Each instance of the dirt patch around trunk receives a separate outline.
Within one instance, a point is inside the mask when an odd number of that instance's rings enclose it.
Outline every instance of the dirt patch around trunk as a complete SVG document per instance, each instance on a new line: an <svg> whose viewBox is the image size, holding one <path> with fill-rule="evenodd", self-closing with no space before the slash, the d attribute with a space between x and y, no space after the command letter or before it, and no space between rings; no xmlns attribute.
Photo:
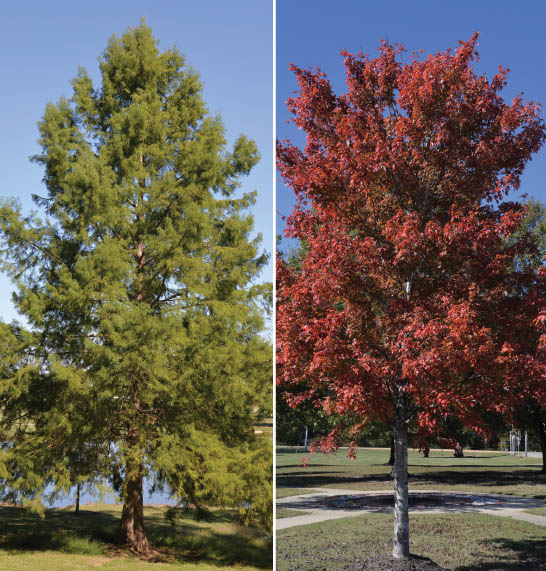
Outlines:
<svg viewBox="0 0 546 571"><path fill-rule="evenodd" d="M378 555L357 564L344 567L344 570L351 571L439 571L443 571L447 568L441 567L428 558L412 555L407 559L395 559L390 556L384 555L382 556Z"/></svg>

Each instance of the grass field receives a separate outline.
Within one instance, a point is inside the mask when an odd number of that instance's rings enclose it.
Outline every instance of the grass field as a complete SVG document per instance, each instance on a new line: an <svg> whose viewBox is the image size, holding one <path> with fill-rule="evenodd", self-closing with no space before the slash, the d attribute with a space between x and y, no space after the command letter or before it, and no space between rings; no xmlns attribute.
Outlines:
<svg viewBox="0 0 546 571"><path fill-rule="evenodd" d="M278 499L291 496L303 494L308 494L313 493L313 490L309 488L277 488L276 493L276 498Z"/></svg>
<svg viewBox="0 0 546 571"><path fill-rule="evenodd" d="M47 511L45 520L29 514L18 508L0 507L0 558L2 571L24 571L35 568L44 571L101 568L119 571L138 569L151 570L183 568L204 571L229 567L244 570L270 569L272 565L272 547L270 539L262 536L256 531L241 527L231 522L231 513L223 511L214 511L210 522L195 522L189 514L178 520L175 529L164 518L165 509L158 507L145 507L145 519L149 540L156 553L151 562L142 562L116 546L115 542L121 511L120 507L107 505L85 507L77 517L72 511L57 509Z"/></svg>
<svg viewBox="0 0 546 571"><path fill-rule="evenodd" d="M525 509L526 513L534 514L532 515L546 516L546 507L541 507L543 508L535 508L527 510L526 511Z"/></svg>
<svg viewBox="0 0 546 571"><path fill-rule="evenodd" d="M431 559L439 565L456 571L517 571L546 570L546 528L522 521L476 513L442 514L412 514L410 518L410 541L412 553ZM277 570L352 569L374 569L374 557L384 557L392 551L393 515L375 513L284 529L277 532ZM546 477L540 473L542 463L540 458L521 458L494 452L465 452L465 458L455 459L449 451L431 451L429 459L415 451L409 450L410 490L435 489L482 493L493 493L546 499ZM387 463L389 451L382 449L360 449L354 462L349 460L343 450L334 455L296 453L293 449L279 448L277 452L277 497L285 497L312 491L313 487L322 487L361 490L393 490L393 485ZM546 516L546 508L529 512ZM306 467L301 467L303 456L307 456Z"/></svg>
<svg viewBox="0 0 546 571"><path fill-rule="evenodd" d="M276 510L276 518L283 518L301 515L305 515L309 513L311 513L301 510L297 510L279 507Z"/></svg>
<svg viewBox="0 0 546 571"><path fill-rule="evenodd" d="M541 474L541 458L512 457L508 454L495 452L476 452L466 453L464 458L456 459L450 451L443 452L432 450L429 458L425 458L416 451L410 449L408 462L410 489L415 490L427 489L497 493L546 499L546 475ZM385 449L359 449L355 462L348 459L344 450L340 450L336 455L306 454L287 448L280 448L277 452L277 487L299 488L312 487L324 487L363 490L391 490L393 485L389 475L391 468L387 464L389 451ZM306 468L299 467L305 455L308 459Z"/></svg>
<svg viewBox="0 0 546 571"><path fill-rule="evenodd" d="M459 571L540 571L546 569L546 528L520 521L474 513L441 515L410 515L410 549L413 554L430 558L440 566ZM392 551L393 516L385 514L370 514L281 530L277 531L277 571L297 570L302 571L355 569L358 563L363 565L362 569L374 569L372 561L377 557Z"/></svg>

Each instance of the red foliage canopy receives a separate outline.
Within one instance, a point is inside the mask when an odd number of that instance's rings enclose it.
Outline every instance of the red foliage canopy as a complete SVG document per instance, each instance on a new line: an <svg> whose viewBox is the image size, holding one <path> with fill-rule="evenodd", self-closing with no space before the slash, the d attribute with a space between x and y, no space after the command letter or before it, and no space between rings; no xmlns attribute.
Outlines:
<svg viewBox="0 0 546 571"><path fill-rule="evenodd" d="M343 52L347 76L347 93L337 96L323 72L293 67L301 90L287 102L295 124L308 135L304 150L284 140L277 145L278 169L299 200L287 222L286 236L298 238L307 246L301 269L292 269L279 257L278 267L277 345L280 383L300 383L307 388L301 398L312 398L328 412L344 415L356 433L368 419L390 420L401 393L409 398L413 416L424 431L433 431L441 415L454 414L477 428L481 408L506 410L520 392L514 389L522 383L544 385L544 362L537 350L537 327L544 327L546 317L537 319L541 307L545 307L545 272L516 267L517 258L535 247L530 239L508 240L519 225L523 207L515 203L500 203L509 191L518 188L525 164L544 141L545 131L538 104L517 97L508 105L500 95L509 71L501 68L491 81L473 71L472 61L477 59L477 34L454 51L440 52L421 60L415 53L407 64L401 61L402 47L382 42L377 59ZM323 442L326 447L337 445L335 431Z"/></svg>

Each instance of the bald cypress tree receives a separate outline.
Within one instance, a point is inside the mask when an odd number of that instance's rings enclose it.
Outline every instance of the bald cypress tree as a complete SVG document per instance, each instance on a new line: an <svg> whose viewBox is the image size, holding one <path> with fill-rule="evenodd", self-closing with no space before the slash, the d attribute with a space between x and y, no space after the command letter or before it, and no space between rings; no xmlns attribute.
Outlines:
<svg viewBox="0 0 546 571"><path fill-rule="evenodd" d="M149 551L143 520L143 479L146 475L188 504L240 504L249 485L242 468L251 458L271 456L264 440L255 440L253 425L271 406L271 346L263 335L263 308L270 295L270 286L255 282L268 257L259 251L260 238L250 239L254 221L248 213L256 195L237 192L241 179L259 160L256 144L241 135L228 152L221 120L208 114L198 77L175 48L160 53L150 29L143 23L110 41L100 60L101 86L96 86L83 68L73 81L73 95L47 107L39 126L42 152L33 159L44 167L47 196L33 198L46 213L45 219L23 215L15 201L4 200L0 206L4 267L16 281L15 305L31 326L26 330L13 326L0 329L0 350L10 357L0 369L3 437L11 443L3 449L0 473L6 491L39 510L41 493L48 485L66 491L74 482L74 465L77 478L110 476L124 501L119 540L141 554ZM253 486L272 488L265 480Z"/></svg>

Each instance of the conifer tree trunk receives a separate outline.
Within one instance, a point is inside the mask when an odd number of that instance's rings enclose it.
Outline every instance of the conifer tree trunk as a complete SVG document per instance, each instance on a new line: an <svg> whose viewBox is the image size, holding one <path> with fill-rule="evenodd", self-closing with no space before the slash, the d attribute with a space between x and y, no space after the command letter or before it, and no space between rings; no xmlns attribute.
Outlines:
<svg viewBox="0 0 546 571"><path fill-rule="evenodd" d="M395 457L393 470L394 474L394 535L393 558L405 558L409 557L409 517L408 508L409 504L408 475L408 433L406 397L402 395L397 404L393 426L394 447Z"/></svg>
<svg viewBox="0 0 546 571"><path fill-rule="evenodd" d="M150 550L144 526L143 501L143 469L139 443L140 435L138 427L129 427L127 440L130 448L125 465L125 481L123 499L122 517L120 527L120 544L128 546L137 553L144 555L149 554ZM144 245L141 239L137 246L137 261L138 259L136 301L141 303L143 298L142 285L142 269L145 261L144 254ZM136 410L140 410L140 401L135 391L133 398L134 405ZM140 180L140 185L144 188L144 181ZM142 165L143 159L141 154L139 160ZM141 216L137 215L137 220L141 221Z"/></svg>
<svg viewBox="0 0 546 571"><path fill-rule="evenodd" d="M127 457L125 468L125 478L123 494L123 503L122 516L120 526L120 544L130 547L134 552L144 555L148 555L150 551L144 525L143 502L143 469L141 457L133 447ZM138 429L132 427L129 431L129 444L138 442Z"/></svg>

